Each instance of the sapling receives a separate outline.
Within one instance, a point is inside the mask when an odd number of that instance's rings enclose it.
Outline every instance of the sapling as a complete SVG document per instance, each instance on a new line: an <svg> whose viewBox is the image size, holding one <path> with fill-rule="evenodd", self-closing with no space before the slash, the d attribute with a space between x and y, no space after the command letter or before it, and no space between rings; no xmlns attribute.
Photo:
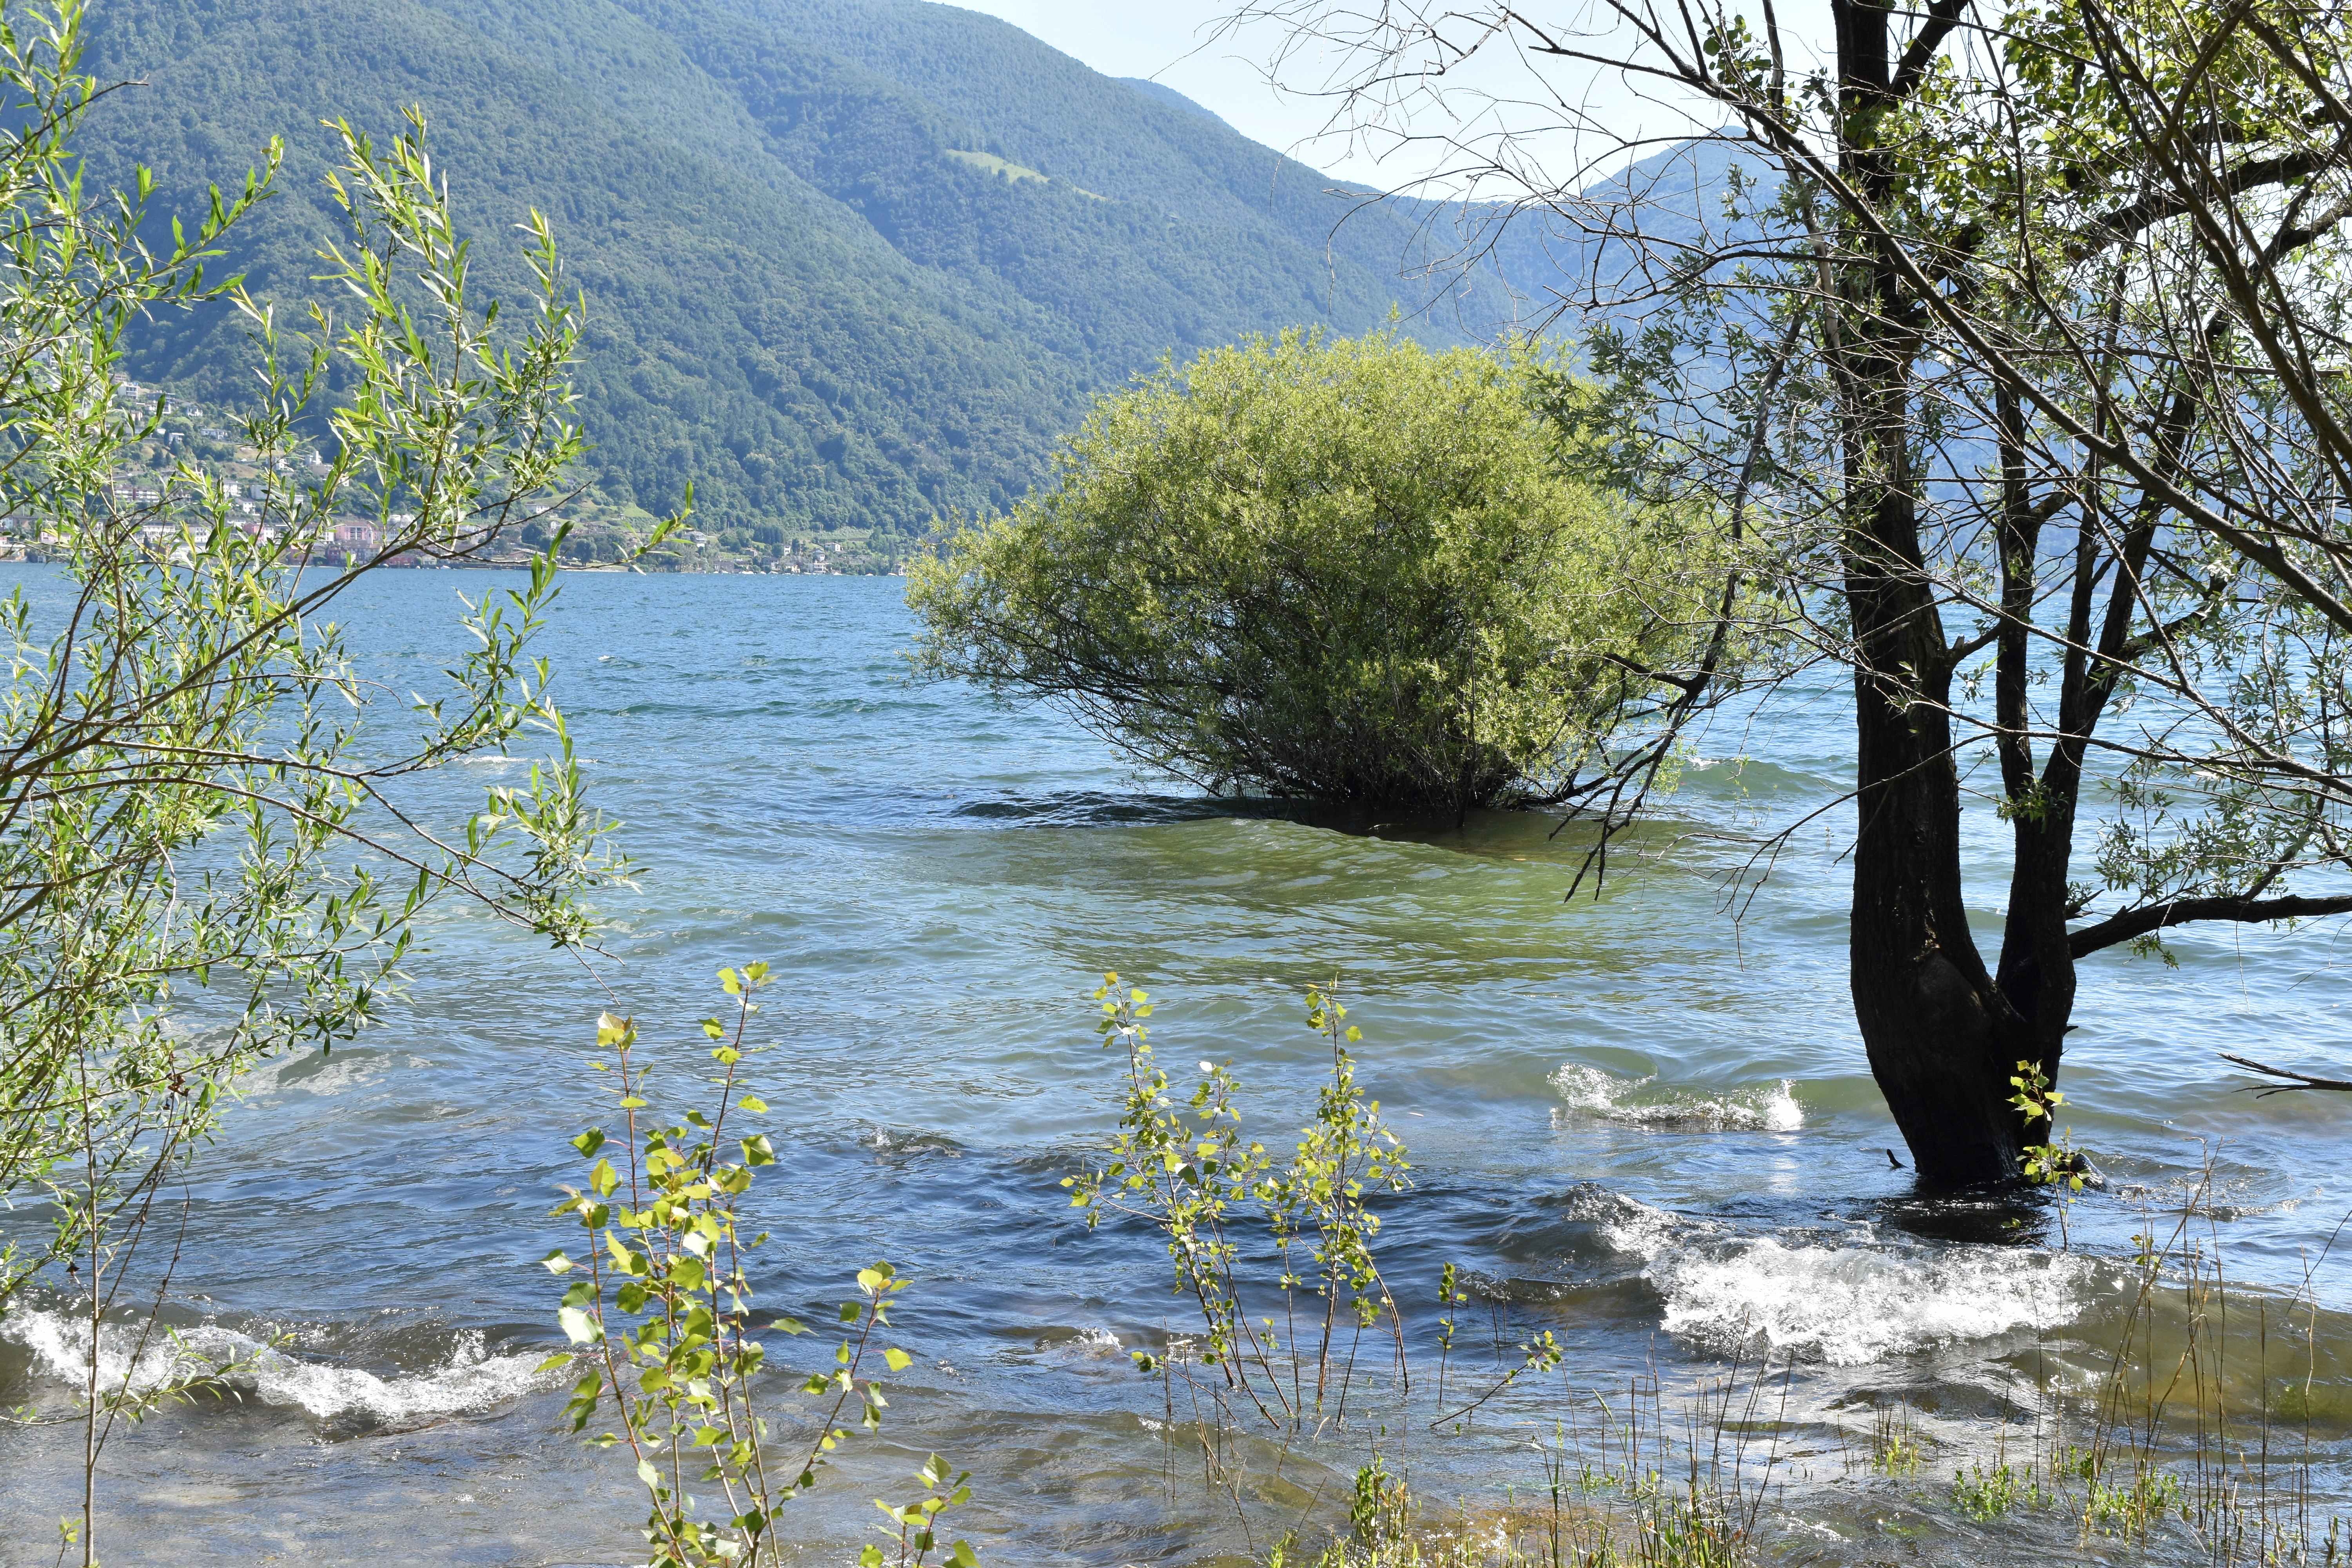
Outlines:
<svg viewBox="0 0 2352 1568"><path fill-rule="evenodd" d="M1174 1270L1174 1289L1194 1299L1204 1326L1192 1353L1221 1373L1224 1394L1245 1400L1276 1429L1297 1429L1344 1415L1355 1345L1363 1331L1388 1321L1401 1389L1408 1380L1402 1326L1371 1249L1381 1224L1368 1203L1372 1191L1402 1193L1410 1187L1408 1152L1357 1084L1348 1047L1361 1037L1328 991L1309 990L1307 1024L1326 1039L1332 1054L1331 1079L1318 1091L1317 1114L1282 1166L1241 1132L1238 1081L1228 1065L1202 1060L1200 1082L1181 1106L1149 1044L1150 995L1110 973L1097 991L1103 1042L1126 1055L1122 1118L1103 1164L1062 1181L1093 1228L1108 1213L1137 1217L1163 1234ZM1281 1330L1273 1315L1253 1317L1243 1308L1244 1260L1233 1233L1244 1223L1264 1225L1274 1244ZM1135 1352L1141 1370L1165 1376L1168 1363L1148 1352ZM1298 1332L1302 1295L1312 1346L1309 1353ZM1335 1363L1342 1325L1349 1333L1348 1358Z"/></svg>
<svg viewBox="0 0 2352 1568"><path fill-rule="evenodd" d="M701 1021L714 1068L707 1100L667 1124L655 1114L633 1019L601 1016L597 1044L610 1052L624 1128L619 1140L593 1126L571 1142L592 1169L553 1213L576 1218L586 1237L581 1258L558 1248L542 1261L554 1275L579 1275L564 1290L558 1319L575 1349L551 1356L541 1370L575 1365L582 1371L565 1409L576 1432L607 1411L617 1425L588 1440L598 1448L626 1447L646 1492L650 1568L781 1568L788 1542L775 1520L778 1507L807 1492L848 1435L847 1418L877 1432L888 1402L867 1369L877 1355L893 1374L912 1363L908 1352L881 1342L892 1307L909 1284L887 1260L856 1270L856 1298L841 1302L831 1369L807 1374L800 1390L818 1401L819 1422L805 1445L776 1443L758 1395L768 1356L761 1333L806 1334L809 1326L782 1314L756 1324L747 1258L768 1237L741 1231L739 1209L759 1170L777 1160L770 1137L741 1126L768 1109L743 1081L747 1030L771 969L761 962L718 975L735 1005L732 1022ZM932 1454L916 1475L923 1490L902 1505L877 1500L890 1549L866 1544L860 1568L916 1568L933 1560L971 1568L978 1557L966 1541L939 1543L938 1517L971 1499L966 1477ZM719 1505L706 1512L695 1487Z"/></svg>

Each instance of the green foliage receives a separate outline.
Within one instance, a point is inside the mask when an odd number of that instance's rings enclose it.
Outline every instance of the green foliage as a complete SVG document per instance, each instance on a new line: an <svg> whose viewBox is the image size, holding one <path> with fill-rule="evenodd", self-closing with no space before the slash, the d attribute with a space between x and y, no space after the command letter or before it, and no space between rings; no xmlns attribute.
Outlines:
<svg viewBox="0 0 2352 1568"><path fill-rule="evenodd" d="M2084 1523L2087 1531L2143 1538L2158 1522L2169 1517L2188 1517L2183 1490L2179 1477L2170 1471L2142 1468L2124 1485L2109 1484L2094 1472L2087 1474L2084 1504Z"/></svg>
<svg viewBox="0 0 2352 1568"><path fill-rule="evenodd" d="M910 571L908 599L924 622L919 667L1056 700L1140 762L1216 788L1373 805L1448 809L1562 797L1615 733L1647 716L1665 689L1654 675L1697 657L1711 627L1723 554L1696 511L1650 511L1581 477L1570 443L1535 405L1558 386L1531 356L1431 352L1391 335L1350 341L1297 331L1213 352L1102 402L1055 460L1054 481L1003 515L963 530L940 558Z"/></svg>
<svg viewBox="0 0 2352 1568"><path fill-rule="evenodd" d="M1955 1475L1952 1486L1953 1507L1980 1524L1995 1521L2021 1507L2049 1507L2054 1494L2038 1479L2032 1465L2013 1466L2006 1462L1990 1467L1963 1468Z"/></svg>
<svg viewBox="0 0 2352 1568"><path fill-rule="evenodd" d="M1105 1164L1062 1181L1093 1229L1107 1213L1139 1217L1164 1235L1179 1292L1194 1299L1203 1329L1191 1359L1221 1373L1225 1385L1276 1427L1293 1428L1344 1413L1357 1342L1386 1320L1402 1376L1404 1347L1395 1309L1370 1247L1381 1226L1367 1200L1372 1192L1402 1193L1410 1186L1407 1152L1357 1086L1347 1046L1360 1037L1328 992L1308 993L1308 1024L1327 1039L1333 1057L1331 1081L1318 1092L1318 1115L1280 1168L1259 1142L1243 1141L1237 1082L1227 1065L1201 1062L1202 1080L1181 1108L1148 1041L1150 997L1108 973L1098 991L1103 1042L1124 1055L1124 1111ZM1248 1273L1234 1231L1245 1221L1264 1226L1273 1238L1280 1318L1251 1316L1242 1301ZM1165 1377L1171 1369L1149 1352L1136 1353L1141 1369ZM1344 1368L1334 1365L1342 1327L1349 1331ZM1302 1331L1299 1297L1309 1301Z"/></svg>
<svg viewBox="0 0 2352 1568"><path fill-rule="evenodd" d="M2029 1128L2041 1123L2050 1141L2026 1146L2023 1173L2029 1182L2063 1190L2069 1197L2084 1190L2088 1165L2083 1154L2071 1146L2071 1130L2056 1129L2053 1111L2066 1102L2063 1093L2053 1089L2046 1072L2036 1063L2021 1059L2010 1081L2015 1091L2009 1101L2021 1112Z"/></svg>
<svg viewBox="0 0 2352 1568"><path fill-rule="evenodd" d="M1871 1463L1873 1472L1890 1479L1906 1479L1916 1474L1925 1462L1924 1451L1911 1423L1909 1406L1899 1403L1893 1406L1881 1406L1874 1418Z"/></svg>
<svg viewBox="0 0 2352 1568"><path fill-rule="evenodd" d="M57 0L0 16L0 242L10 264L0 271L0 510L63 567L63 604L38 608L21 585L0 603L9 667L0 714L0 1198L46 1197L58 1216L47 1246L0 1252L0 1305L51 1262L86 1290L91 1342L135 1256L158 1188L209 1132L240 1074L267 1053L349 1038L401 984L418 914L450 895L564 946L587 941L593 921L578 894L627 874L584 796L565 726L530 646L556 592L552 558L537 559L526 585L467 605L460 625L470 645L436 689L388 694L357 669L330 614L352 584L392 556L470 554L533 516L579 446L569 374L581 321L547 221L531 213L512 267L529 307L511 315L482 299L418 117L387 145L336 121L340 162L325 186L339 234L308 262L337 307L265 310L235 279L210 272L276 187L282 150L272 142L234 193L209 192L193 226L152 211L158 181L142 167L115 193L89 179L81 157L100 85L83 67L79 0ZM240 427L261 471L236 510L217 475L185 460L142 494L112 484L127 457L157 433L164 409L121 390L125 357L160 322L207 309L238 313L261 410ZM419 776L466 757L508 753L537 731L551 748L523 784L492 786L470 811L420 795ZM91 1456L110 1423L238 1369L192 1358L187 1373L142 1395L101 1383L94 1360L82 1392ZM320 548L335 519L373 516L383 531L373 555ZM95 1562L94 1481L72 1541ZM309 465L309 426L333 432L334 459Z"/></svg>
<svg viewBox="0 0 2352 1568"><path fill-rule="evenodd" d="M1442 1373L1454 1334L1442 1331L1436 1394L1411 1363L1400 1312L1373 1257L1380 1228L1369 1200L1409 1191L1407 1157L1359 1084L1349 1048L1360 1036L1328 987L1307 994L1307 1020L1332 1054L1331 1074L1290 1158L1278 1163L1241 1131L1240 1087L1228 1066L1200 1062L1201 1083L1187 1096L1158 1064L1148 1038L1150 996L1108 973L1096 993L1103 1043L1120 1056L1122 1117L1101 1165L1061 1182L1093 1229L1108 1215L1139 1219L1166 1240L1178 1293L1193 1297L1202 1317L1198 1332L1171 1334L1165 1357L1137 1352L1137 1363L1160 1379L1171 1442L1188 1405L1205 1471L1241 1506L1251 1447L1271 1448L1281 1477L1302 1432L1328 1442L1348 1430L1350 1383L1362 1379L1358 1427L1370 1447L1345 1496L1345 1521L1331 1510L1318 1547L1307 1533L1312 1503L1266 1552L1270 1568L1728 1568L1752 1562L1757 1517L1773 1486L1778 1438L1751 1454L1751 1434L1778 1432L1759 1413L1780 1378L1766 1362L1700 1384L1681 1456L1669 1458L1661 1383L1654 1378L1622 1391L1622 1403L1587 1394L1601 1418L1574 1434L1555 1420L1551 1441L1537 1440L1549 1506L1427 1508L1397 1460L1412 1458L1415 1429L1447 1436L1465 1431L1467 1415L1532 1374L1559 1372L1566 1353L1550 1328L1523 1333L1520 1361L1460 1408L1450 1408ZM1381 1325L1392 1331L1393 1363L1358 1366L1363 1331ZM1444 1267L1439 1305L1449 1313L1471 1299L1460 1268ZM1236 1419L1273 1440L1264 1445L1232 1442ZM1685 1458L1687 1484L1670 1488L1664 1473ZM1327 1401L1325 1371L1337 1373L1338 1395ZM1508 1297L1497 1296L1498 1337Z"/></svg>
<svg viewBox="0 0 2352 1568"><path fill-rule="evenodd" d="M2347 384L2341 364L2295 345L2338 339L2352 318L2347 150L2333 132L2342 28L2289 0L2229 5L2016 0L1955 27L1890 21L1906 63L1872 87L1874 31L1841 36L1860 56L1790 68L1770 30L1729 13L1699 17L1705 47L1673 64L1672 28L1624 35L1630 52L1713 103L1722 148L1771 165L1768 183L1725 182L1720 242L1674 252L1676 300L1599 333L1588 347L1632 405L1650 402L1654 482L1718 495L1753 484L1755 518L1795 572L1822 587L1814 642L1908 704L1948 714L1956 745L1999 760L1998 807L2020 859L2004 957L1984 968L2015 978L2030 945L2115 894L2095 943L2175 962L2160 932L2187 921L2291 915L2299 875L2339 892L2351 749L2332 720L2352 685L2352 611L2339 595L2352 540L2346 494ZM1598 202L1584 221L1623 234L1647 216ZM1955 672L1931 647L1988 651L1981 670ZM1865 520L1899 490L1899 540ZM2053 1042L2067 1020L2048 1005L2025 1009ZM2101 886L2068 886L2063 870L2089 860ZM1917 593L1916 605L1889 617L1884 592ZM2168 139L2183 133L2203 150L2179 160ZM2051 974L2045 1002L2075 994Z"/></svg>
<svg viewBox="0 0 2352 1568"><path fill-rule="evenodd" d="M552 1356L545 1365L583 1368L566 1409L576 1432L609 1409L619 1428L589 1438L593 1447L626 1448L647 1495L651 1568L775 1568L793 1547L776 1510L811 1488L848 1433L844 1415L854 1406L864 1430L878 1431L888 1402L866 1368L876 1355L894 1373L905 1370L912 1357L877 1340L908 1282L886 1260L856 1271L857 1297L841 1303L831 1369L807 1374L800 1387L823 1411L806 1447L782 1452L758 1402L756 1385L768 1363L761 1331L799 1335L811 1331L789 1316L755 1326L747 1258L767 1237L740 1230L738 1210L759 1169L777 1161L769 1135L741 1127L768 1108L745 1084L746 1033L770 968L759 962L718 975L736 1006L732 1022L702 1021L715 1070L708 1099L665 1124L656 1112L633 1019L600 1016L597 1046L610 1052L624 1132L618 1141L593 1126L572 1142L590 1172L554 1214L576 1218L585 1234L578 1258L559 1248L542 1261L554 1275L581 1274L564 1291L556 1316L568 1339L582 1349ZM967 1568L977 1561L967 1542L938 1542L938 1515L970 1500L966 1478L932 1455L917 1474L922 1491L905 1504L877 1500L892 1548L865 1547L860 1568L918 1568L932 1557ZM713 1488L723 1504L716 1512L698 1508L694 1487Z"/></svg>

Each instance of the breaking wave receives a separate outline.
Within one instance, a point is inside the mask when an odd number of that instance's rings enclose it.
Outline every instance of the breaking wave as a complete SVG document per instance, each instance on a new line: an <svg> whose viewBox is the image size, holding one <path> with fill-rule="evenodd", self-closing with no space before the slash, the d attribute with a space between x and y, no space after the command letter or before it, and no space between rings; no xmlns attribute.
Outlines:
<svg viewBox="0 0 2352 1568"><path fill-rule="evenodd" d="M1756 1238L1657 1257L1645 1273L1664 1298L1663 1328L1719 1350L1759 1340L1770 1348L1837 1365L1860 1364L1954 1342L2058 1327L2080 1316L2094 1283L2093 1265L2071 1255L1970 1247L1935 1250L1875 1243L1864 1235L1849 1244L1819 1245Z"/></svg>
<svg viewBox="0 0 2352 1568"><path fill-rule="evenodd" d="M2077 1320L2090 1306L2100 1279L2096 1263L2079 1255L1975 1245L1950 1246L1883 1237L1870 1224L1738 1237L1722 1221L1675 1213L1589 1183L1569 1194L1566 1207L1624 1268L1662 1299L1661 1328L1716 1352L1759 1342L1775 1351L1835 1365L1863 1364L1947 1344L2059 1327Z"/></svg>
<svg viewBox="0 0 2352 1568"><path fill-rule="evenodd" d="M529 1394L548 1382L537 1370L544 1352L492 1354L479 1331L459 1332L444 1364L428 1370L382 1375L360 1368L306 1360L255 1337L215 1323L186 1328L169 1337L158 1330L142 1347L136 1325L107 1324L99 1337L98 1370L103 1384L143 1394L226 1366L226 1384L249 1401L302 1410L318 1419L393 1425L489 1408ZM79 1385L88 1377L90 1364L90 1325L68 1313L31 1309L0 1321L0 1335L27 1352L35 1376Z"/></svg>
<svg viewBox="0 0 2352 1568"><path fill-rule="evenodd" d="M1560 1066L1549 1080L1569 1110L1619 1122L1644 1125L1751 1129L1778 1131L1794 1131L1802 1125L1804 1112L1795 1097L1793 1080L1786 1079L1717 1095L1654 1088L1656 1075L1639 1078L1622 1077L1590 1066L1572 1063Z"/></svg>

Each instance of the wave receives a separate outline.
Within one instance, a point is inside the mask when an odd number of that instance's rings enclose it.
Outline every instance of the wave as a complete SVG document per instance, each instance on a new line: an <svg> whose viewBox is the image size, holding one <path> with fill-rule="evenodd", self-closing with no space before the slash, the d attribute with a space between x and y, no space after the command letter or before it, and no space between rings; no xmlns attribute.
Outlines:
<svg viewBox="0 0 2352 1568"><path fill-rule="evenodd" d="M306 1360L261 1339L214 1322L184 1328L168 1336L159 1329L142 1347L138 1324L104 1324L98 1345L98 1370L102 1384L142 1394L222 1366L233 1367L224 1382L249 1402L304 1411L315 1418L384 1426L487 1409L547 1386L550 1379L536 1371L545 1353L492 1354L480 1331L459 1331L443 1365L418 1372L381 1375L361 1368ZM90 1324L69 1312L22 1309L0 1323L0 1336L28 1352L35 1376L79 1386L85 1384L90 1371Z"/></svg>
<svg viewBox="0 0 2352 1568"><path fill-rule="evenodd" d="M1640 1280L1662 1299L1661 1328L1709 1350L1726 1352L1759 1342L1770 1350L1834 1365L1863 1364L1947 1344L2063 1326L2089 1310L2099 1279L2096 1264L2080 1256L1978 1244L1953 1245L1884 1239L1871 1226L1736 1237L1722 1221L1674 1213L1592 1184L1579 1184L1564 1205L1627 1270L1619 1278Z"/></svg>
<svg viewBox="0 0 2352 1568"><path fill-rule="evenodd" d="M1941 1250L1880 1244L1864 1233L1851 1241L1822 1245L1755 1238L1660 1257L1645 1273L1665 1300L1662 1327L1718 1351L1760 1341L1769 1348L1835 1365L1865 1363L1950 1343L2058 1327L2081 1316L2095 1281L2095 1266L2077 1256L1973 1246Z"/></svg>
<svg viewBox="0 0 2352 1568"><path fill-rule="evenodd" d="M1789 1131L1802 1126L1803 1113L1790 1079L1714 1095L1678 1089L1653 1090L1656 1075L1630 1079L1581 1064L1567 1063L1554 1072L1549 1081L1570 1110L1619 1122L1639 1125L1687 1126Z"/></svg>
<svg viewBox="0 0 2352 1568"><path fill-rule="evenodd" d="M1034 1348L1057 1361L1082 1363L1126 1360L1126 1348L1118 1332L1099 1325L1051 1326L1036 1336Z"/></svg>
<svg viewBox="0 0 2352 1568"><path fill-rule="evenodd" d="M1580 1183L1568 1195L1566 1208L1572 1218L1591 1226L1595 1236L1610 1252L1645 1265L1666 1254L1670 1248L1698 1237L1720 1235L1720 1227L1707 1222L1693 1220L1591 1183Z"/></svg>

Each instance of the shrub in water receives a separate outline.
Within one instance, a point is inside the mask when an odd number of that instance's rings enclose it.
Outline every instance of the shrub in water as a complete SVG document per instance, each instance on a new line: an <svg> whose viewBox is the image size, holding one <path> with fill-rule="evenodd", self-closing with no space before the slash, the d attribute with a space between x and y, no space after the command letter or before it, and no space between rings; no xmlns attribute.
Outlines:
<svg viewBox="0 0 2352 1568"><path fill-rule="evenodd" d="M923 622L919 667L1056 700L1140 762L1218 790L1388 807L1442 809L1562 799L1607 739L1677 694L1671 674L1710 645L1723 587L1721 548L1700 515L1641 508L1602 484L1578 425L1591 414L1580 388L1531 353L1433 353L1393 336L1344 341L1296 332L1209 353L1105 401L1058 456L1054 479L1003 516L961 530L940 556L910 570L908 598Z"/></svg>

